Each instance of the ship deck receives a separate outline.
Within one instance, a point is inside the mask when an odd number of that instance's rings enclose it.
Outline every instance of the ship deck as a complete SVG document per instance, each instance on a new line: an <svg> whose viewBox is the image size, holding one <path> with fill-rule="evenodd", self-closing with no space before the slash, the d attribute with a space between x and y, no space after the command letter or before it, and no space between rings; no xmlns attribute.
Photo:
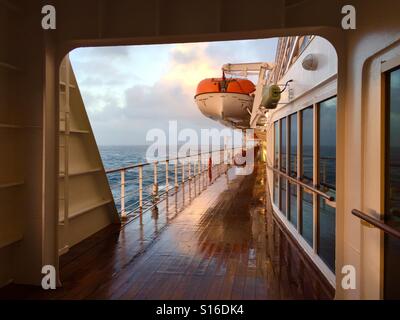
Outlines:
<svg viewBox="0 0 400 320"><path fill-rule="evenodd" d="M140 218L130 220L123 227L112 225L75 246L66 254L61 257L60 268L62 287L55 290L45 290L32 286L10 285L0 290L0 298L45 299L320 299L333 299L333 289L303 252L274 215L269 199L265 165L258 163L252 175L246 176L223 175L195 198L178 192L159 205L158 210L145 212Z"/></svg>

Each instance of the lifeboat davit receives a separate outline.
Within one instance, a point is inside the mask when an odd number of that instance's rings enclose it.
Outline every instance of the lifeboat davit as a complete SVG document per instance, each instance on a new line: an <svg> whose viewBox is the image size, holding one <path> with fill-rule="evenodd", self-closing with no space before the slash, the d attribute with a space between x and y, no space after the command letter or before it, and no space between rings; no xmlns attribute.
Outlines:
<svg viewBox="0 0 400 320"><path fill-rule="evenodd" d="M195 99L197 105L202 113L206 116L212 119L234 127L247 127L249 123L254 97L254 92L256 88L251 80L239 78L226 78L225 78L224 74L222 78L208 78L203 80L198 84Z"/></svg>

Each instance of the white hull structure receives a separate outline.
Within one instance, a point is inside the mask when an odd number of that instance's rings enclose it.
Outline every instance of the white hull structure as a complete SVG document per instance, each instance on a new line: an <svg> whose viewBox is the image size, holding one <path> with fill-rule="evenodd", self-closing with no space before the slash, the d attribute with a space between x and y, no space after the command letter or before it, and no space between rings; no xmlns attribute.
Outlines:
<svg viewBox="0 0 400 320"><path fill-rule="evenodd" d="M248 127L250 118L250 112L253 102L253 97L246 94L230 93L206 93L195 96L195 99L200 111L207 117L213 120L218 121L225 125L236 128L241 127Z"/></svg>

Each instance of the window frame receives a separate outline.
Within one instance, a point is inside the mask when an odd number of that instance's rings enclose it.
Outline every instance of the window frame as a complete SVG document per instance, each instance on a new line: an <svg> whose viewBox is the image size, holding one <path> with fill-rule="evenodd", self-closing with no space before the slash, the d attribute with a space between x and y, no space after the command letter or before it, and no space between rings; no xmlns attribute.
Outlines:
<svg viewBox="0 0 400 320"><path fill-rule="evenodd" d="M297 156L296 160L297 164L297 179L302 180L303 176L303 110L310 108L313 113L312 117L313 133L312 139L313 143L313 148L312 152L313 158L312 162L313 166L313 172L311 184L314 188L319 188L320 176L320 105L324 102L332 99L337 98L337 94L333 94L317 102L306 105L291 113L286 114L273 122L278 124L279 139L278 144L279 148L278 155L278 166L274 163L274 167L283 173L291 174L290 162L291 150L291 116L297 113L297 144L296 148L297 152ZM304 188L297 184L297 225L294 226L297 232L314 253L322 260L319 254L319 217L320 214L319 201L326 201L319 198L318 194L312 192L313 211L312 212L313 226L312 233L313 237L312 246L304 239L302 227L303 211L302 203ZM286 199L281 199L281 178L278 176L278 192L279 202L277 206L281 214L291 223L289 217L292 213L290 211L290 187L291 183L286 179L284 179L286 184ZM281 171L281 157L282 119L286 119L286 172ZM281 210L282 200L286 200L286 215ZM275 162L275 131L274 129L274 160ZM336 207L336 202L332 202L331 205Z"/></svg>
<svg viewBox="0 0 400 320"><path fill-rule="evenodd" d="M388 190L390 177L390 110L391 106L390 93L390 77L392 73L400 70L400 57L397 57L385 62L381 64L381 81L382 85L381 89L382 99L382 107L381 109L383 113L381 119L382 119L383 137L383 147L381 151L383 158L381 170L384 174L383 188L381 188L383 194L381 194L383 202L381 206L383 211L382 218L387 221L386 213L389 211L390 200L389 195L391 190ZM383 299L389 296L390 298L390 289L388 289L390 280L388 277L387 262L388 257L387 254L387 246L390 239L387 234L382 234L382 241L383 248L382 257L382 261L383 265L382 270L381 295Z"/></svg>

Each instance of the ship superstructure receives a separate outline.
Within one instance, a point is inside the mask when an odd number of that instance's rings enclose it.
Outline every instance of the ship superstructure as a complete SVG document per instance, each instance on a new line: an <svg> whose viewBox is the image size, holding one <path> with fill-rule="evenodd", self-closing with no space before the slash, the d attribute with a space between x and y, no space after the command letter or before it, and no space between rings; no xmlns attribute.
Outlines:
<svg viewBox="0 0 400 320"><path fill-rule="evenodd" d="M337 57L333 46L323 38L312 36L279 38L275 63L227 64L222 67L223 72L238 74L247 77L249 69L258 75L258 81L247 101L250 105L245 106L238 100L232 103L229 94L222 90L217 93L220 104L210 100L203 101L196 96L196 102L202 112L208 115L220 109L218 121L234 127L244 129L255 129L258 134L265 139L267 152L268 182L272 191L270 195L274 210L282 221L333 286L335 285L335 228L336 134ZM242 123L229 122L225 111L219 107L229 103L230 113L242 111ZM329 130L330 137L314 132L316 120L318 125L317 130L322 126L321 130ZM203 82L199 82L198 91L203 89ZM313 173L316 163L320 172ZM320 215L326 220L316 220ZM276 99L271 88L276 90ZM321 146L314 145L316 140ZM299 130L303 134L299 138Z"/></svg>
<svg viewBox="0 0 400 320"><path fill-rule="evenodd" d="M356 299L400 299L399 167L400 25L399 20L400 2L391 0L372 1L302 0L251 1L244 6L243 1L218 2L164 1L50 1L57 12L56 28L43 28L43 0L0 0L0 231L0 297L28 296L50 298L142 298L146 297L191 298L256 298L262 285L262 298L308 298L311 291L313 298ZM231 98L221 101L222 87L212 94L209 101L216 109L202 111L230 126L255 129L265 142L265 164L257 163L255 173L245 178L227 181L222 166L219 177L186 214L170 215L154 211L121 228L121 205L112 197L93 136L74 79L66 79L60 66L69 52L78 47L264 38L280 37L277 58L265 79L264 89L233 91ZM47 265L53 266L63 286L52 292L41 290L42 268ZM143 256L142 264L133 263L142 245L159 236L163 239ZM197 194L207 179L207 166L201 161L196 167ZM159 216L174 226L160 235ZM257 93L265 93L271 87L270 98L255 104ZM346 26L348 8L356 14L356 22ZM184 180L193 176L193 166L184 166ZM138 168L117 168L122 182L126 170L142 170ZM167 201L185 202L180 192ZM231 260L230 268L212 269ZM231 107L238 102L241 108L232 112ZM218 71L216 83L224 81ZM260 280L257 275L271 275ZM23 285L36 285L36 290ZM158 180L153 178L156 192ZM63 233L70 231L67 241ZM196 269L191 261L199 262Z"/></svg>

